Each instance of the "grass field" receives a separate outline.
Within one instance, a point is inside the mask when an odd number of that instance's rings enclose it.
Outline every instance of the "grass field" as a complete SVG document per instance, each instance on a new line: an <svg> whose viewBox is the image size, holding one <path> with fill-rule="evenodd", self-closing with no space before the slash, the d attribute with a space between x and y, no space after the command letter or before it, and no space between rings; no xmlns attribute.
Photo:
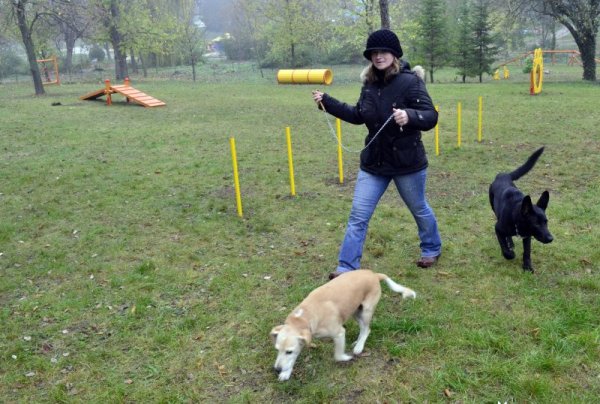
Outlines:
<svg viewBox="0 0 600 404"><path fill-rule="evenodd" d="M376 312L365 355L346 365L333 362L332 343L320 340L302 353L290 381L280 384L271 369L276 354L267 335L309 291L325 282L326 274L334 268L350 207L358 160L357 154L344 153L344 184L339 184L336 148L323 114L313 106L309 86L277 86L273 77L257 78L258 72L213 74L214 80L191 81L132 78L133 86L168 103L166 107L149 109L127 104L117 95L111 108L100 101L79 101L78 96L102 87L101 81L49 87L46 97L33 97L31 84L0 85L0 322L0 402L360 402L529 402L592 403L600 397L600 253L598 247L600 140L598 129L597 85L580 82L581 72L564 69L560 81L548 76L541 95L530 97L527 80L516 73L508 80L462 85L449 82L427 86L440 111L440 156L434 154L433 131L423 135L430 159L428 196L438 218L445 249L438 266L424 271L413 265L419 254L415 223L392 189L387 191L372 220L362 263L417 291L416 301L404 301L386 289ZM544 189L550 190L549 226L556 240L547 246L533 241L534 275L522 273L519 242L515 261L503 260L493 232L494 220L487 198L487 187L497 172L515 169L541 144L547 147L535 168L517 184L536 200ZM356 102L360 67L345 70L327 91L342 100ZM237 217L229 139L236 138L244 218ZM291 197L284 127L291 127L297 196ZM350 149L360 149L366 129L342 124L344 142ZM483 141L477 142L477 97L483 96ZM462 145L457 147L456 103L462 102ZM352 321L347 325L349 341L357 337L358 327Z"/></svg>

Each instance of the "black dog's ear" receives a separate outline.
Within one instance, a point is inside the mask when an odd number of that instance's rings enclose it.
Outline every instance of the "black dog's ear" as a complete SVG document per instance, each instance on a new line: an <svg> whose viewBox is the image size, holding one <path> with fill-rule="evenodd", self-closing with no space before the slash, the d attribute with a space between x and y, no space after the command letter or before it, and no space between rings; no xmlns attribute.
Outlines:
<svg viewBox="0 0 600 404"><path fill-rule="evenodd" d="M525 196L522 202L521 209L521 213L523 216L527 215L533 211L533 207L531 199L529 195L528 195L526 196Z"/></svg>
<svg viewBox="0 0 600 404"><path fill-rule="evenodd" d="M548 205L549 201L549 193L546 189L546 191L544 191L539 199L536 204L539 207L543 210L545 211Z"/></svg>

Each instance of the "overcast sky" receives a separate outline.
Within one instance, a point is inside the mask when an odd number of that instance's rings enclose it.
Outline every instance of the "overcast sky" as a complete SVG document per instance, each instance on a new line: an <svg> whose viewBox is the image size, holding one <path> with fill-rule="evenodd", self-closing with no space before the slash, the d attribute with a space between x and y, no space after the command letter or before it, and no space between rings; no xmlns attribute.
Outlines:
<svg viewBox="0 0 600 404"><path fill-rule="evenodd" d="M221 33L227 30L227 24L229 19L227 15L231 10L231 5L234 0L197 0L201 16L209 31L214 32Z"/></svg>

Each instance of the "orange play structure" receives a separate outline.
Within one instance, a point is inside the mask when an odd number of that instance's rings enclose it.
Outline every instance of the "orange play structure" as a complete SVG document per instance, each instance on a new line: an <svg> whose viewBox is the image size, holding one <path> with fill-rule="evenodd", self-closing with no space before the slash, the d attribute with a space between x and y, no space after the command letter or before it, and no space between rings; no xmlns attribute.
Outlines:
<svg viewBox="0 0 600 404"><path fill-rule="evenodd" d="M123 85L111 85L109 79L105 80L105 88L91 92L80 97L81 100L93 100L106 95L106 105L112 105L112 94L118 93L126 97L127 102L132 101L145 107L154 107L167 105L164 102L148 95L130 86L129 78L125 78L125 81Z"/></svg>
<svg viewBox="0 0 600 404"><path fill-rule="evenodd" d="M569 54L569 57L567 63L570 67L575 64L582 65L580 58L581 54L578 50L542 50L543 54L548 54L552 56L551 62L552 66L556 62L555 55L560 54ZM529 56L534 54L535 51L530 51L514 58L503 63L498 65L497 68L505 66L512 63L518 62L523 60ZM600 59L596 58L596 61L600 63Z"/></svg>
<svg viewBox="0 0 600 404"><path fill-rule="evenodd" d="M42 74L45 80L41 83L44 85L51 85L53 84L60 85L60 80L59 76L58 65L56 56L52 56L51 58L47 59L39 59L35 61L39 64L42 63L40 73ZM54 79L51 78L51 72L48 68L46 64L48 62L52 62L53 72Z"/></svg>

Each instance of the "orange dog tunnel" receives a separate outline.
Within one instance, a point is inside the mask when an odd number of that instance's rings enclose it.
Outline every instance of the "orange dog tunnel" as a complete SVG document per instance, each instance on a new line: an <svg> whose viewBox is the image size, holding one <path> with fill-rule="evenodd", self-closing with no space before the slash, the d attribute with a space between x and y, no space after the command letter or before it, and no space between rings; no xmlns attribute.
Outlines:
<svg viewBox="0 0 600 404"><path fill-rule="evenodd" d="M277 76L277 80L279 84L323 84L328 85L332 83L333 79L333 74L330 69L283 69L278 71Z"/></svg>

